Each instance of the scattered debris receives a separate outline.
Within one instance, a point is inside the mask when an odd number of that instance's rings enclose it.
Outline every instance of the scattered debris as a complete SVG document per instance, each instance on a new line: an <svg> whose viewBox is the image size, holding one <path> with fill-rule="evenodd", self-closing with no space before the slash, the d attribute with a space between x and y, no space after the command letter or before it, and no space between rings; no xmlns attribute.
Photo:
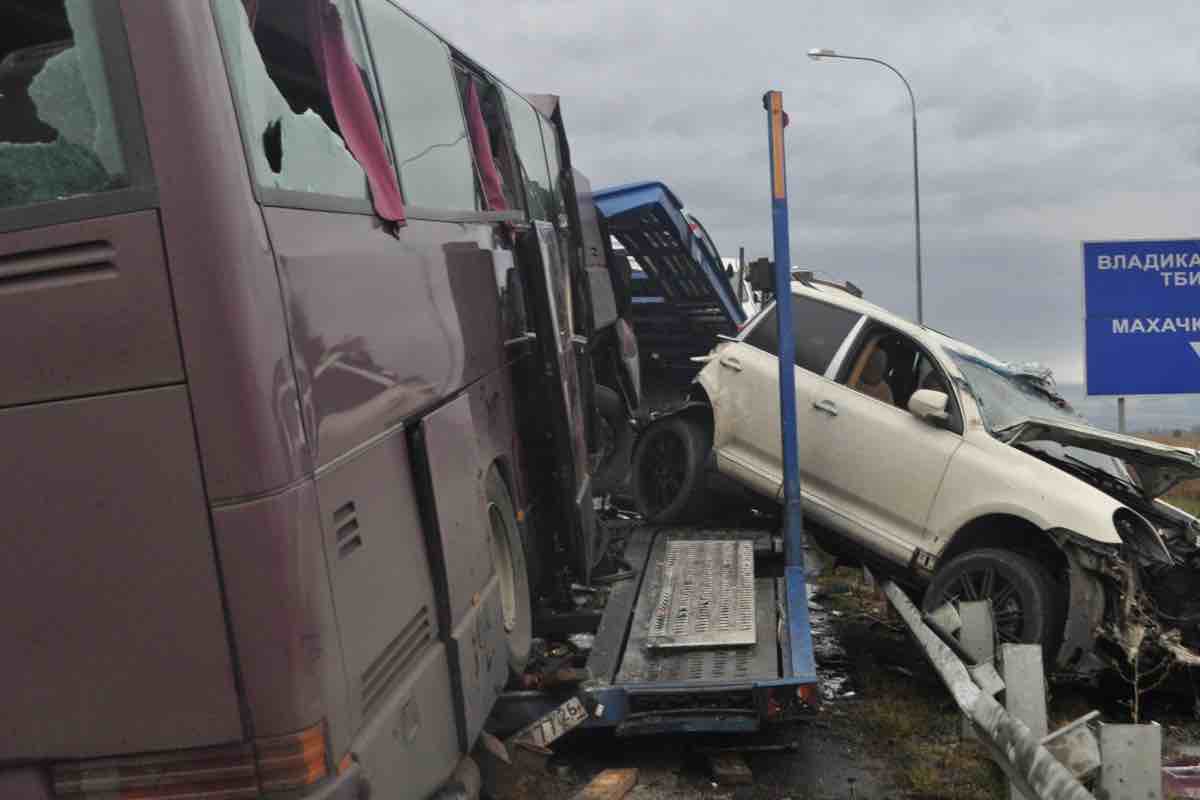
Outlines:
<svg viewBox="0 0 1200 800"><path fill-rule="evenodd" d="M749 744L720 747L706 747L696 748L695 752L704 755L715 755L725 753L744 753L751 752L755 753L774 752L796 752L799 748L799 744L795 741L785 743L771 744Z"/></svg>
<svg viewBox="0 0 1200 800"><path fill-rule="evenodd" d="M1060 762L1074 773L1080 781L1090 779L1102 763L1098 740L1087 725L1100 717L1099 711L1092 711L1087 714L1061 727L1043 738L1042 743Z"/></svg>
<svg viewBox="0 0 1200 800"><path fill-rule="evenodd" d="M638 770L633 768L624 769L605 769L594 778L579 792L574 795L572 800L620 800L626 796L636 784L638 779Z"/></svg>
<svg viewBox="0 0 1200 800"><path fill-rule="evenodd" d="M718 784L729 785L747 785L753 783L753 774L741 755L735 752L722 752L708 756L708 760L710 771L714 779Z"/></svg>
<svg viewBox="0 0 1200 800"><path fill-rule="evenodd" d="M1165 766L1162 771L1163 794L1167 797L1174 798L1200 798L1200 765L1196 764Z"/></svg>

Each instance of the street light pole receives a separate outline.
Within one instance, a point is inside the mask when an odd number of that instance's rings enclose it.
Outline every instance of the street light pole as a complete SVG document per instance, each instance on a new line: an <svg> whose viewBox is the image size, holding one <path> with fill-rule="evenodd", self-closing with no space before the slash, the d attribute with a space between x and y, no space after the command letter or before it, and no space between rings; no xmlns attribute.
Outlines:
<svg viewBox="0 0 1200 800"><path fill-rule="evenodd" d="M917 319L918 325L923 323L922 261L918 150L917 119L915 97L908 81L900 71L890 64L878 58L844 55L832 50L815 48L808 51L809 57L816 61L825 58L835 58L870 62L878 64L888 69L900 78L910 96L912 139L914 206L916 293Z"/></svg>

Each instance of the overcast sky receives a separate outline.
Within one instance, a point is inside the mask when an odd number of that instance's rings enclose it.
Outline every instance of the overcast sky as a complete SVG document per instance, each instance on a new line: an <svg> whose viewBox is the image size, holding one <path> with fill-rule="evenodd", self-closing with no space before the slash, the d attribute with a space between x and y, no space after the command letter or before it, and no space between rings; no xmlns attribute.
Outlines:
<svg viewBox="0 0 1200 800"><path fill-rule="evenodd" d="M919 120L926 322L1007 359L1044 361L1064 383L1082 380L1082 283L1079 242L1087 239L1195 237L1195 208L1200 195L1200 4L1097 1L1088 3L843 0L839 2L642 2L635 0L467 0L406 0L407 7L520 91L560 94L574 163L598 186L656 178L666 182L704 223L725 255L769 255L771 236L763 90L781 89L791 121L787 136L793 262L852 280L873 300L906 316L915 315L910 111L902 83L882 66L846 61L813 62L805 56L811 46L883 58L906 74L916 94Z"/></svg>

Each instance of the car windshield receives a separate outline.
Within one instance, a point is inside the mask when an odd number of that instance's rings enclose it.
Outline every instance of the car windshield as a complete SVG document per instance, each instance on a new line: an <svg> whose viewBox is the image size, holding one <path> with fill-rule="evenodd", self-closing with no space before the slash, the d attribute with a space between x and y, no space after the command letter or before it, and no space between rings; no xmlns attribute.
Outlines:
<svg viewBox="0 0 1200 800"><path fill-rule="evenodd" d="M989 431L999 431L1030 418L1067 422L1075 425L1088 423L1069 403L1056 392L1048 370L1018 369L981 355L947 346L946 350L955 362L978 406ZM1065 446L1049 441L1028 442L1030 447L1053 458L1071 461L1084 468L1097 469L1128 483L1131 477L1123 462L1108 455L1076 447Z"/></svg>
<svg viewBox="0 0 1200 800"><path fill-rule="evenodd" d="M998 431L1029 418L1056 419L1078 424L1083 419L1054 389L1044 373L1015 370L1000 362L951 348L947 348L974 396L989 430Z"/></svg>

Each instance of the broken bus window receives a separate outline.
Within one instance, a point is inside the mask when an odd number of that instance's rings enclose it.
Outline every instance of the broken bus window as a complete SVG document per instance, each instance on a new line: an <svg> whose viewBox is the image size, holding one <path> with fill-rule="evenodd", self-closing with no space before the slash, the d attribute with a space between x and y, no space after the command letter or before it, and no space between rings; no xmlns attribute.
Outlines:
<svg viewBox="0 0 1200 800"><path fill-rule="evenodd" d="M366 173L348 149L340 131L333 106L311 52L308 17L301 4L286 0L260 0L249 8L240 0L217 0L214 4L231 81L242 112L241 120L258 183L262 187L370 201ZM353 2L335 0L350 51L363 76L367 74L365 50Z"/></svg>
<svg viewBox="0 0 1200 800"><path fill-rule="evenodd" d="M20 206L126 187L129 183L114 116L96 18L100 10L89 0L10 0L0 11L0 208Z"/></svg>

